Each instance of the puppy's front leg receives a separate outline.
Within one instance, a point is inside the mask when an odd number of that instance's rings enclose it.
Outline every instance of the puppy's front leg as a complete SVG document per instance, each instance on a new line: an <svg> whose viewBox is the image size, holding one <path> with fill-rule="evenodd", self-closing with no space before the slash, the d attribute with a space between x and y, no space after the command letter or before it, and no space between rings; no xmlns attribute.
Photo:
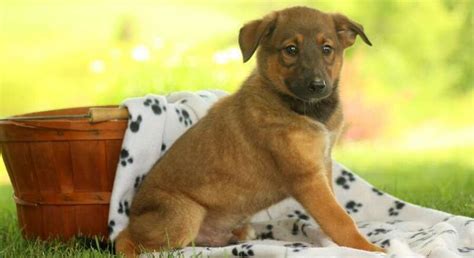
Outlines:
<svg viewBox="0 0 474 258"><path fill-rule="evenodd" d="M332 193L335 194L334 191L333 179L332 162L331 157L327 158L325 164L326 162L325 168L327 180L328 183Z"/></svg>
<svg viewBox="0 0 474 258"><path fill-rule="evenodd" d="M324 232L335 242L340 245L370 251L382 251L384 250L370 243L358 230L353 220L338 203L331 189L326 170L327 165L325 161L325 149L324 147L327 142L323 135L315 133L301 132L296 132L292 131L279 139L286 139L286 151L274 150L273 155L280 169L284 183L290 195L300 202L303 206L319 224ZM278 144L285 144L281 142Z"/></svg>
<svg viewBox="0 0 474 258"><path fill-rule="evenodd" d="M361 235L352 219L339 204L332 192L326 177L323 171L319 170L318 172L313 172L312 175L301 177L299 182L293 182L291 186L290 192L293 197L301 203L310 214L319 224L324 232L335 242L340 245L370 251L381 251L384 250L372 244Z"/></svg>

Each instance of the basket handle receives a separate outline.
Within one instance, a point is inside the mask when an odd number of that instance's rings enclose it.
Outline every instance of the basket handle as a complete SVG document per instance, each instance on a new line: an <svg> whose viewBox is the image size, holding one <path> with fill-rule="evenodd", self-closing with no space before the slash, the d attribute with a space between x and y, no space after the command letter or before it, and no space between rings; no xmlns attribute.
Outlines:
<svg viewBox="0 0 474 258"><path fill-rule="evenodd" d="M94 123L102 122L112 120L117 120L128 119L129 115L128 110L125 108L90 108L89 111L89 122Z"/></svg>

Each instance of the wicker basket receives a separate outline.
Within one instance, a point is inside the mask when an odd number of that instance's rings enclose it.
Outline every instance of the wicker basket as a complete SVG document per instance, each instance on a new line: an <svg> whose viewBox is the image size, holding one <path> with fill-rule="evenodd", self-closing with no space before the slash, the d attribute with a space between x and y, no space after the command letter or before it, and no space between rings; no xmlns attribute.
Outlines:
<svg viewBox="0 0 474 258"><path fill-rule="evenodd" d="M127 124L126 120L114 120L91 124L86 118L79 119L12 121L0 121L0 143L3 157L14 191L14 201L16 202L18 221L24 237L45 239L56 238L66 240L76 235L108 237L107 223L108 211L111 192L122 140ZM87 113L90 108L75 108L27 114L27 116L62 115L74 115Z"/></svg>

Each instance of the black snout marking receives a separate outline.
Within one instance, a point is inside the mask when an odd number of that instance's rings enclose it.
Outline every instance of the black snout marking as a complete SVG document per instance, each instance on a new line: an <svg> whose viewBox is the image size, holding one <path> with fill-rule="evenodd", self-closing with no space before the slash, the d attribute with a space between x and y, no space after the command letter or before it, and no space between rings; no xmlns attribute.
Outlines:
<svg viewBox="0 0 474 258"><path fill-rule="evenodd" d="M326 86L326 82L323 80L318 78L312 81L309 86L309 90L312 92L323 91Z"/></svg>

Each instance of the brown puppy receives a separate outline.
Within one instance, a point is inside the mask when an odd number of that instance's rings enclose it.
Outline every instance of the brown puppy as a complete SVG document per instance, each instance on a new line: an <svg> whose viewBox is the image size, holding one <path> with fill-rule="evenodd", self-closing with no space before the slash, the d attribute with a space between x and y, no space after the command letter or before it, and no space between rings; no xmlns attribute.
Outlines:
<svg viewBox="0 0 474 258"><path fill-rule="evenodd" d="M215 104L204 118L182 136L149 173L135 197L130 210L130 224L118 237L116 243L117 251L129 255L135 255L141 247L148 251L188 246L193 241L196 245L215 246L225 245L236 239L232 232L242 238L246 229L245 221L255 213L289 196L298 200L318 223L327 235L340 245L371 251L383 250L368 242L359 232L354 222L337 202L331 187L331 150L342 126L342 115L338 94L338 79L342 64L344 49L352 45L359 34L367 44L371 45L360 25L339 14L329 14L305 7L294 7L269 14L262 19L250 22L240 30L239 43L245 61L249 60L258 47L257 68L243 84L239 91Z"/></svg>

